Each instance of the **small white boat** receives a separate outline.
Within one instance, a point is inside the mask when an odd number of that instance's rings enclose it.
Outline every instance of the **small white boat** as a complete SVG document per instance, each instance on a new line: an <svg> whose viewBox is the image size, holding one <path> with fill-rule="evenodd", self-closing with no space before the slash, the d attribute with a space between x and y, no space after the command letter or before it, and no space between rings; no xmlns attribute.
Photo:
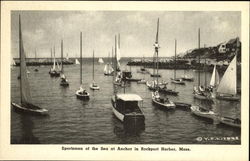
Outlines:
<svg viewBox="0 0 250 161"><path fill-rule="evenodd" d="M182 78L182 80L187 81L192 81L190 82L194 81L194 78L190 76L186 75L184 75L180 78Z"/></svg>
<svg viewBox="0 0 250 161"><path fill-rule="evenodd" d="M102 58L99 58L98 61L98 63L103 64L104 62Z"/></svg>
<svg viewBox="0 0 250 161"><path fill-rule="evenodd" d="M219 120L221 124L227 125L233 127L241 128L241 120L237 118L225 117L220 117Z"/></svg>
<svg viewBox="0 0 250 161"><path fill-rule="evenodd" d="M77 90L75 94L76 94L77 98L82 100L86 100L90 98L90 94L81 86L80 86L79 90Z"/></svg>
<svg viewBox="0 0 250 161"><path fill-rule="evenodd" d="M175 79L171 78L171 83L182 85L185 85L185 83L182 78L177 78Z"/></svg>
<svg viewBox="0 0 250 161"><path fill-rule="evenodd" d="M81 63L77 60L79 59L75 59L75 64L78 65Z"/></svg>
<svg viewBox="0 0 250 161"><path fill-rule="evenodd" d="M190 108L192 113L197 116L204 118L211 119L213 120L215 117L215 113L213 111L200 107L201 106L192 105Z"/></svg>
<svg viewBox="0 0 250 161"><path fill-rule="evenodd" d="M96 84L98 83L92 82L90 85L90 89L95 90L99 90L101 88Z"/></svg>
<svg viewBox="0 0 250 161"><path fill-rule="evenodd" d="M176 105L171 101L167 98L161 98L158 91L154 92L152 92L152 100L153 104L157 105L157 106L162 108L165 109L175 109Z"/></svg>

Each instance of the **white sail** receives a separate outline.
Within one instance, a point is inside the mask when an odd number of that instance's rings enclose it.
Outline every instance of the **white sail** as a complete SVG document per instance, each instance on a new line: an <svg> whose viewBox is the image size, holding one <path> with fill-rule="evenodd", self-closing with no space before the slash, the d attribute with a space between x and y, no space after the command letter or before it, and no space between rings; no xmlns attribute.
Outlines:
<svg viewBox="0 0 250 161"><path fill-rule="evenodd" d="M231 62L222 78L217 90L218 93L229 94L235 95L237 92L237 64L236 55Z"/></svg>
<svg viewBox="0 0 250 161"><path fill-rule="evenodd" d="M102 64L103 63L104 63L103 59L101 58L99 58L98 62Z"/></svg>
<svg viewBox="0 0 250 161"><path fill-rule="evenodd" d="M61 69L61 65L57 62L56 62L58 70L60 71Z"/></svg>
<svg viewBox="0 0 250 161"><path fill-rule="evenodd" d="M53 60L53 65L52 70L56 70L56 65L55 56Z"/></svg>
<svg viewBox="0 0 250 161"><path fill-rule="evenodd" d="M117 65L117 69L120 69L120 62L121 56L120 49L118 43L116 44L117 48L116 46L117 51L116 55Z"/></svg>
<svg viewBox="0 0 250 161"><path fill-rule="evenodd" d="M66 60L68 61L69 59L68 54L67 52Z"/></svg>
<svg viewBox="0 0 250 161"><path fill-rule="evenodd" d="M21 74L20 72L21 79L20 83L21 93L21 103L25 105L31 104L32 102L30 91L29 80L28 82L27 74L27 70L25 58L26 59L23 43L21 29L21 21L19 18L19 38L20 44L19 48L20 56L20 68Z"/></svg>
<svg viewBox="0 0 250 161"><path fill-rule="evenodd" d="M114 71L112 67L109 63L107 63L104 68L104 73L106 74L110 74Z"/></svg>
<svg viewBox="0 0 250 161"><path fill-rule="evenodd" d="M77 65L81 63L77 60L79 59L75 59L75 64L77 64Z"/></svg>
<svg viewBox="0 0 250 161"><path fill-rule="evenodd" d="M215 87L217 87L219 84L219 76L218 72L216 68L216 66L215 64L212 75L210 82L210 86Z"/></svg>
<svg viewBox="0 0 250 161"><path fill-rule="evenodd" d="M106 64L104 68L104 73L108 73L108 68L109 64Z"/></svg>

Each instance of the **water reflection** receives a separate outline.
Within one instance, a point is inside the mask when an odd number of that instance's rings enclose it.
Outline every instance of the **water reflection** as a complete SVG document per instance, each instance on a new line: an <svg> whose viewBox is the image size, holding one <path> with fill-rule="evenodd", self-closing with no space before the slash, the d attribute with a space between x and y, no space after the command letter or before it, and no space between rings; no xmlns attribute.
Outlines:
<svg viewBox="0 0 250 161"><path fill-rule="evenodd" d="M40 144L40 142L38 138L39 137L34 136L33 132L34 126L34 124L29 115L26 115L22 114L21 116L20 114L20 119L22 136L21 136L20 140L19 140L15 143L13 144Z"/></svg>

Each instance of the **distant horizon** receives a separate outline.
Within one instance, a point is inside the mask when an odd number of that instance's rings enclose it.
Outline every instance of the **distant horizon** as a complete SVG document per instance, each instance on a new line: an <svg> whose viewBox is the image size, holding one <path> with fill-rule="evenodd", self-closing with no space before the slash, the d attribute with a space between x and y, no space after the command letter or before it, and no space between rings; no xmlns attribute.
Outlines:
<svg viewBox="0 0 250 161"><path fill-rule="evenodd" d="M11 11L11 49L12 57L18 57L18 15L21 15L24 46L27 57L34 57L35 49L37 52L37 57L45 58L50 56L50 51L55 44L56 56L60 56L60 41L64 40L64 56L69 52L69 57L79 57L79 36L81 31L83 34L83 57L91 57L94 49L97 57L108 57L108 53L111 56L112 45L114 48L114 40L115 34L121 34L121 57L134 57L135 55L139 57L152 57L154 52L153 45L155 41L157 17L160 21L159 34L159 57L169 57L174 56L174 40L177 39L177 54L182 54L187 51L193 49L198 48L198 27L201 31L201 38L200 47L211 47L230 40L237 37L241 38L241 13L237 11L147 11Z"/></svg>

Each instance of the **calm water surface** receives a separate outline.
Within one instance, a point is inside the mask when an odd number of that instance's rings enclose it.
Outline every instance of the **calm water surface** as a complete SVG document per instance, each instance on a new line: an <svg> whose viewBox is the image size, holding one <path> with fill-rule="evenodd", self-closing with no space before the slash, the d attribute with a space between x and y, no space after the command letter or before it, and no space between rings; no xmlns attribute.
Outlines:
<svg viewBox="0 0 250 161"><path fill-rule="evenodd" d="M213 122L201 119L193 115L188 111L177 109L173 111L165 111L153 106L151 100L151 93L144 84L138 84L133 82L126 88L126 92L139 94L143 99L143 106L142 110L145 116L145 129L135 134L127 133L122 124L113 114L110 100L113 92L112 77L104 76L103 74L104 64L95 66L95 79L100 87L100 91L90 91L89 86L92 80L92 65L87 63L83 64L83 81L86 88L89 91L91 96L89 101L81 101L76 98L75 93L79 86L79 65L71 65L65 66L65 72L70 84L68 88L64 88L59 85L61 78L51 78L48 73L50 66L39 67L39 72L35 73L33 67L27 67L30 71L29 77L33 101L36 105L49 110L49 117L41 117L33 116L17 113L11 110L11 144L20 143L63 144L240 144L240 140L236 141L197 141L196 137L240 137L240 130L229 127L218 125L216 121ZM179 96L169 96L170 100L194 104L201 104L206 107L211 108L221 116L240 117L240 102L217 101L212 105L193 99L192 90L196 82L186 82L186 86L176 85L169 83L168 87L179 91ZM14 67L11 71L11 100L14 102L20 102L19 82L17 78L19 71L19 67ZM160 70L159 72L162 76L160 80L170 81L170 79L173 75L173 70ZM137 78L141 78L145 77L146 80L152 80L151 76L135 73L140 67L132 67L133 77ZM197 77L198 73L191 70L185 72ZM177 76L184 74L184 70L177 70ZM201 82L204 82L204 73L201 73ZM208 80L210 80L211 73L207 73ZM125 68L124 62L123 69Z"/></svg>

